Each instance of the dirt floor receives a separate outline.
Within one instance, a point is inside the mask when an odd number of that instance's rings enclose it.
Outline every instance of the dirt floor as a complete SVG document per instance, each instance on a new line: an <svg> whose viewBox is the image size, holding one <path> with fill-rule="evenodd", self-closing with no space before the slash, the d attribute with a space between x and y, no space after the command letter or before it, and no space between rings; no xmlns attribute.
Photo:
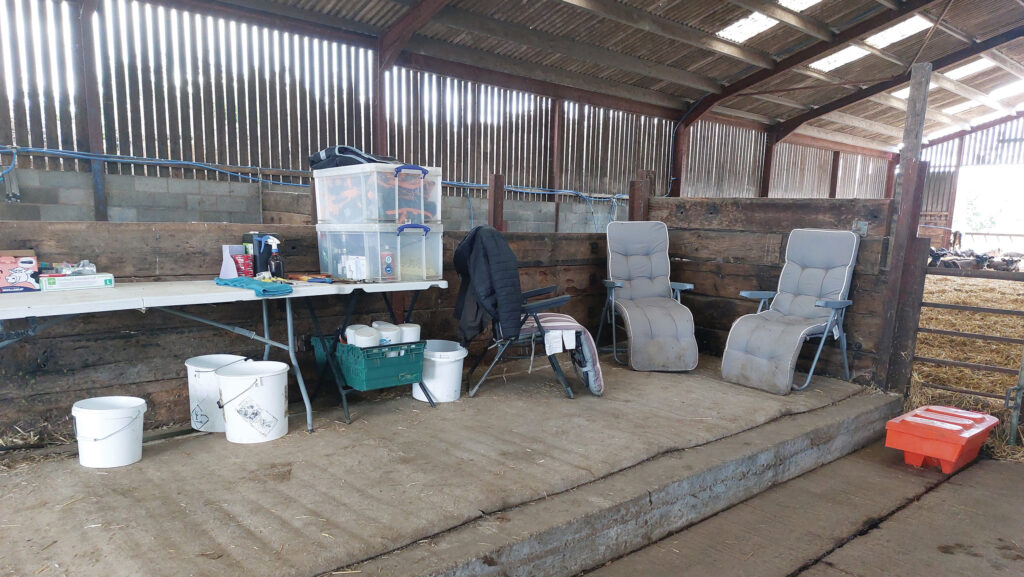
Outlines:
<svg viewBox="0 0 1024 577"><path fill-rule="evenodd" d="M977 371L965 368L941 366L916 362L913 370L914 378L907 409L930 404L956 406L993 414L1006 424L1010 412L1004 408L1002 397L1007 389L1016 385L1017 377L1013 375ZM1016 310L1024 310L1024 282L931 275L926 278L924 301ZM916 354L922 356L984 364L1019 370L1024 352L1019 345L922 333L918 335ZM1024 321L1020 317L931 308L922 308L920 327L925 327L1024 339ZM1024 461L1024 448L1006 446L1008 428L1000 425L984 448L988 454L1000 458ZM921 381L999 395L998 400L921 387Z"/></svg>

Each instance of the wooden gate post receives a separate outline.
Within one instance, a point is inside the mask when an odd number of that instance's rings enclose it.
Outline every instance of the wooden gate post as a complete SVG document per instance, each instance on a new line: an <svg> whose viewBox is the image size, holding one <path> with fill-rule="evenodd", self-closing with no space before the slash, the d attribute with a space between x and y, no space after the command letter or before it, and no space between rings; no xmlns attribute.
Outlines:
<svg viewBox="0 0 1024 577"><path fill-rule="evenodd" d="M505 196L505 176L501 174L493 174L489 177L488 198L488 225L504 233L507 229L507 225L503 215L503 204Z"/></svg>

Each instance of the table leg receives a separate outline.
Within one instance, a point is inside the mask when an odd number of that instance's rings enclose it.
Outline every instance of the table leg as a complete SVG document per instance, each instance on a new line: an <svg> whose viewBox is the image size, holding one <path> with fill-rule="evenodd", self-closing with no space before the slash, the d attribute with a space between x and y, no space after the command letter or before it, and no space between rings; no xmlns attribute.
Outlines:
<svg viewBox="0 0 1024 577"><path fill-rule="evenodd" d="M264 337L268 342L270 339L268 306L266 299L261 302L262 308ZM265 348L263 358L263 360L268 360L270 352L271 345L265 343Z"/></svg>
<svg viewBox="0 0 1024 577"><path fill-rule="evenodd" d="M286 310L287 334L288 339L287 343L287 347L291 361L302 397L306 412L307 428L308 432L313 433L313 420L311 404L296 356L295 349L294 329L292 303L292 298L285 298Z"/></svg>

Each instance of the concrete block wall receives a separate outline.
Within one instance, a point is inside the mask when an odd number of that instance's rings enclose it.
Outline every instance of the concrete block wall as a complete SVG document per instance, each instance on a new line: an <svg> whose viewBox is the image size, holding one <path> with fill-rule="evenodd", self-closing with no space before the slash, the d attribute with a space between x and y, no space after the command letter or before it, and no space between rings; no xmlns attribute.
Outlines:
<svg viewBox="0 0 1024 577"><path fill-rule="evenodd" d="M595 214L597 223L597 232L603 233L610 218L621 220L628 220L628 210L626 204L622 201L614 211L610 202L593 202L593 212L586 202L567 201L560 203L558 213L558 232L595 233ZM546 201L507 200L504 204L504 218L508 225L508 232L555 232L555 204ZM472 225L486 224L488 217L488 204L486 198L472 198L472 220L469 203L466 197L446 196L443 199L442 213L446 230L469 230Z"/></svg>
<svg viewBox="0 0 1024 577"><path fill-rule="evenodd" d="M261 223L260 189L258 184L236 182L122 175L105 175L105 187L108 203L108 219L115 222L210 222ZM83 172L18 169L13 172L14 182L5 184L9 190L15 186L20 194L20 203L0 202L0 220L81 221L90 221L95 218L91 174Z"/></svg>

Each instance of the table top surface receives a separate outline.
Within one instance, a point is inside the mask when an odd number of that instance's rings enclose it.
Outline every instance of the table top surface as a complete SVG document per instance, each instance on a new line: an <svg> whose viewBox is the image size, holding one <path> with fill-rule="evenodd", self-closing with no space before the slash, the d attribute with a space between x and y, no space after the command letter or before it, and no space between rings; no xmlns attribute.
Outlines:
<svg viewBox="0 0 1024 577"><path fill-rule="evenodd" d="M322 283L292 282L293 292L287 295L259 298L252 290L218 285L212 280L191 281L140 282L119 284L114 287L50 292L31 292L0 294L0 320L80 314L149 308L263 300L349 294L359 289L369 293L425 290L432 287L447 288L447 280L382 283Z"/></svg>

